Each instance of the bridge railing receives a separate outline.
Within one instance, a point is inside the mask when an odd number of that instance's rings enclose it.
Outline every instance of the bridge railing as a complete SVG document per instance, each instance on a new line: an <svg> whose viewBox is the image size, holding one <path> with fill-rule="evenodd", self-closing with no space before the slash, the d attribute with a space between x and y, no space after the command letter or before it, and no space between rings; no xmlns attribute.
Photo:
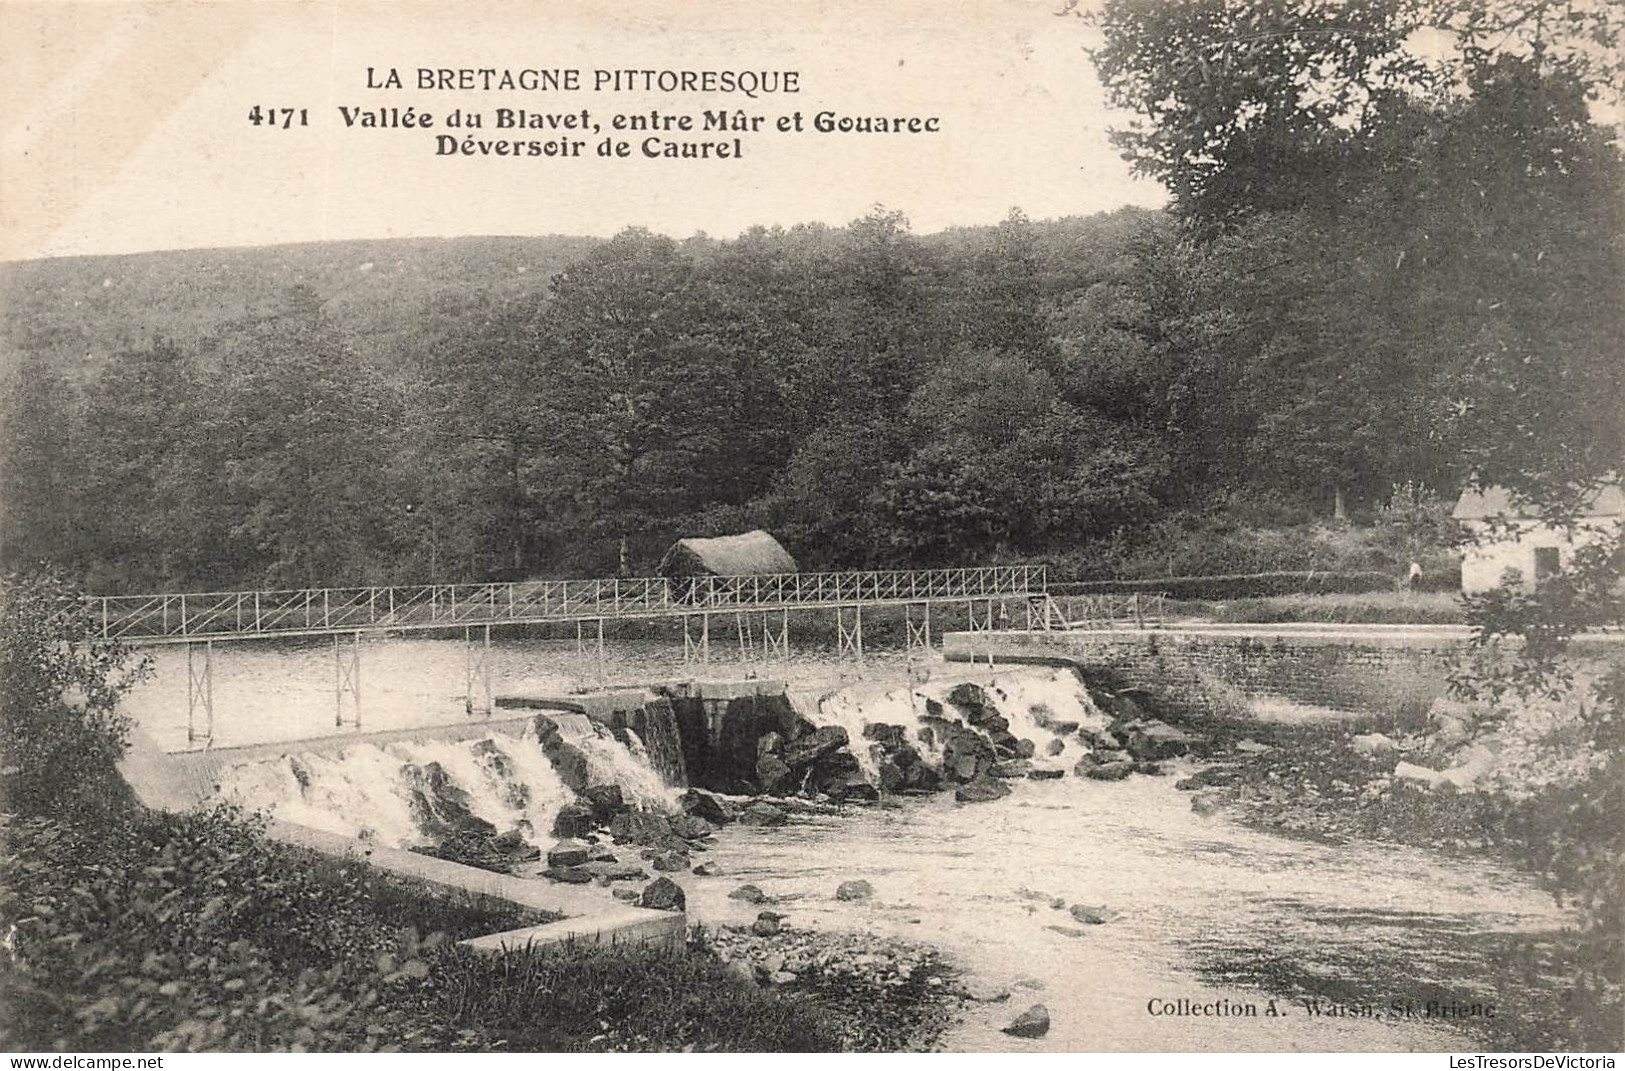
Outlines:
<svg viewBox="0 0 1625 1071"><path fill-rule="evenodd" d="M1045 567L1018 565L908 571L865 571L674 579L661 577L549 580L498 583L190 593L91 597L105 637L131 639L169 639L402 628L426 628L519 622L675 615L720 610L802 608L863 603L934 601L1042 594L1046 587Z"/></svg>

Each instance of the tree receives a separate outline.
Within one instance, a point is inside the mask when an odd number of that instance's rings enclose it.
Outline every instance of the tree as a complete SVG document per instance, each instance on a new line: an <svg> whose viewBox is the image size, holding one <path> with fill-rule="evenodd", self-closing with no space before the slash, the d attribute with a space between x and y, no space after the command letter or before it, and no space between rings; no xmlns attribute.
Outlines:
<svg viewBox="0 0 1625 1071"><path fill-rule="evenodd" d="M233 323L207 344L208 357L220 368L215 395L203 408L212 416L206 433L219 451L222 495L229 510L231 559L242 569L241 582L272 586L313 587L365 582L378 566L378 533L394 530L388 516L391 499L384 482L387 437L394 424L390 393L374 370L360 360L323 311L321 298L305 288L293 288L271 310Z"/></svg>
<svg viewBox="0 0 1625 1071"><path fill-rule="evenodd" d="M42 356L27 353L8 379L0 412L0 551L9 565L31 567L47 560L65 567L82 567L85 557L79 532L84 498L79 492L84 480L83 463L78 449L83 431L81 403L72 385Z"/></svg>
<svg viewBox="0 0 1625 1071"><path fill-rule="evenodd" d="M131 665L129 653L118 643L101 639L92 606L55 571L0 577L0 767L1 806L29 813L61 813L84 809L104 809L128 798L114 767L126 749L130 720L118 711L119 699L149 671L145 660Z"/></svg>

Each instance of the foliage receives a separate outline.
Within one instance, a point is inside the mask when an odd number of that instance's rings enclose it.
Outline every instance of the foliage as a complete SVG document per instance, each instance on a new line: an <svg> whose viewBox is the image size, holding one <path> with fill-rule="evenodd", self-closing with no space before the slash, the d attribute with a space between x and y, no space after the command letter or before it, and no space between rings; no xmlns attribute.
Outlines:
<svg viewBox="0 0 1625 1071"><path fill-rule="evenodd" d="M1412 481L1394 485L1388 500L1379 506L1377 524L1384 541L1409 560L1418 560L1428 552L1456 546L1460 541L1459 527L1451 516L1451 504L1441 499L1425 486Z"/></svg>
<svg viewBox="0 0 1625 1071"><path fill-rule="evenodd" d="M254 821L225 809L196 815L139 814L93 825L24 816L6 819L0 903L7 969L0 972L0 1040L11 1050L126 1051L653 1050L825 1051L842 1047L855 1028L868 1048L901 1043L895 1032L862 1028L872 1014L810 997L764 990L730 972L706 948L560 945L491 957L455 946L454 940L547 921L501 902L447 895L377 873L364 863L331 861L267 840Z"/></svg>
<svg viewBox="0 0 1625 1071"><path fill-rule="evenodd" d="M1299 594L1170 604L1165 611L1171 616L1191 615L1227 623L1435 624L1459 625L1464 619L1460 595L1455 592L1422 592L1380 590L1364 593L1338 594Z"/></svg>
<svg viewBox="0 0 1625 1071"><path fill-rule="evenodd" d="M9 575L0 580L0 765L4 765L5 806L27 813L50 813L111 806L122 798L115 765L127 745L129 719L117 710L120 697L148 671L145 659L131 666L129 652L119 643L101 638L93 607L55 573L46 572L29 576Z"/></svg>

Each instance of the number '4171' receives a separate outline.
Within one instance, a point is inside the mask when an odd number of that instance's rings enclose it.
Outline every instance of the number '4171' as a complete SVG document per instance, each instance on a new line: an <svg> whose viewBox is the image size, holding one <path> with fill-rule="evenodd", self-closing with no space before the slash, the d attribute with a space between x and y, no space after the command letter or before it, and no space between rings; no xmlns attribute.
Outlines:
<svg viewBox="0 0 1625 1071"><path fill-rule="evenodd" d="M290 129L294 126L308 127L308 109L287 107L281 108L262 108L256 105L248 113L248 121L255 126L266 125L273 129Z"/></svg>

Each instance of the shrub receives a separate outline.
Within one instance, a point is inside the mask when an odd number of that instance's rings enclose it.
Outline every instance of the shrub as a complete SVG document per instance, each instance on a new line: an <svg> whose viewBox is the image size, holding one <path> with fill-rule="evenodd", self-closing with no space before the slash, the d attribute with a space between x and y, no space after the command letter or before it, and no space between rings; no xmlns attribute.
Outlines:
<svg viewBox="0 0 1625 1071"><path fill-rule="evenodd" d="M85 808L100 809L127 799L114 767L127 745L129 720L117 710L120 697L149 671L145 659L131 666L129 652L117 642L102 639L90 605L55 572L29 576L9 575L0 581L0 765L4 765L7 805L28 813L53 813Z"/></svg>

